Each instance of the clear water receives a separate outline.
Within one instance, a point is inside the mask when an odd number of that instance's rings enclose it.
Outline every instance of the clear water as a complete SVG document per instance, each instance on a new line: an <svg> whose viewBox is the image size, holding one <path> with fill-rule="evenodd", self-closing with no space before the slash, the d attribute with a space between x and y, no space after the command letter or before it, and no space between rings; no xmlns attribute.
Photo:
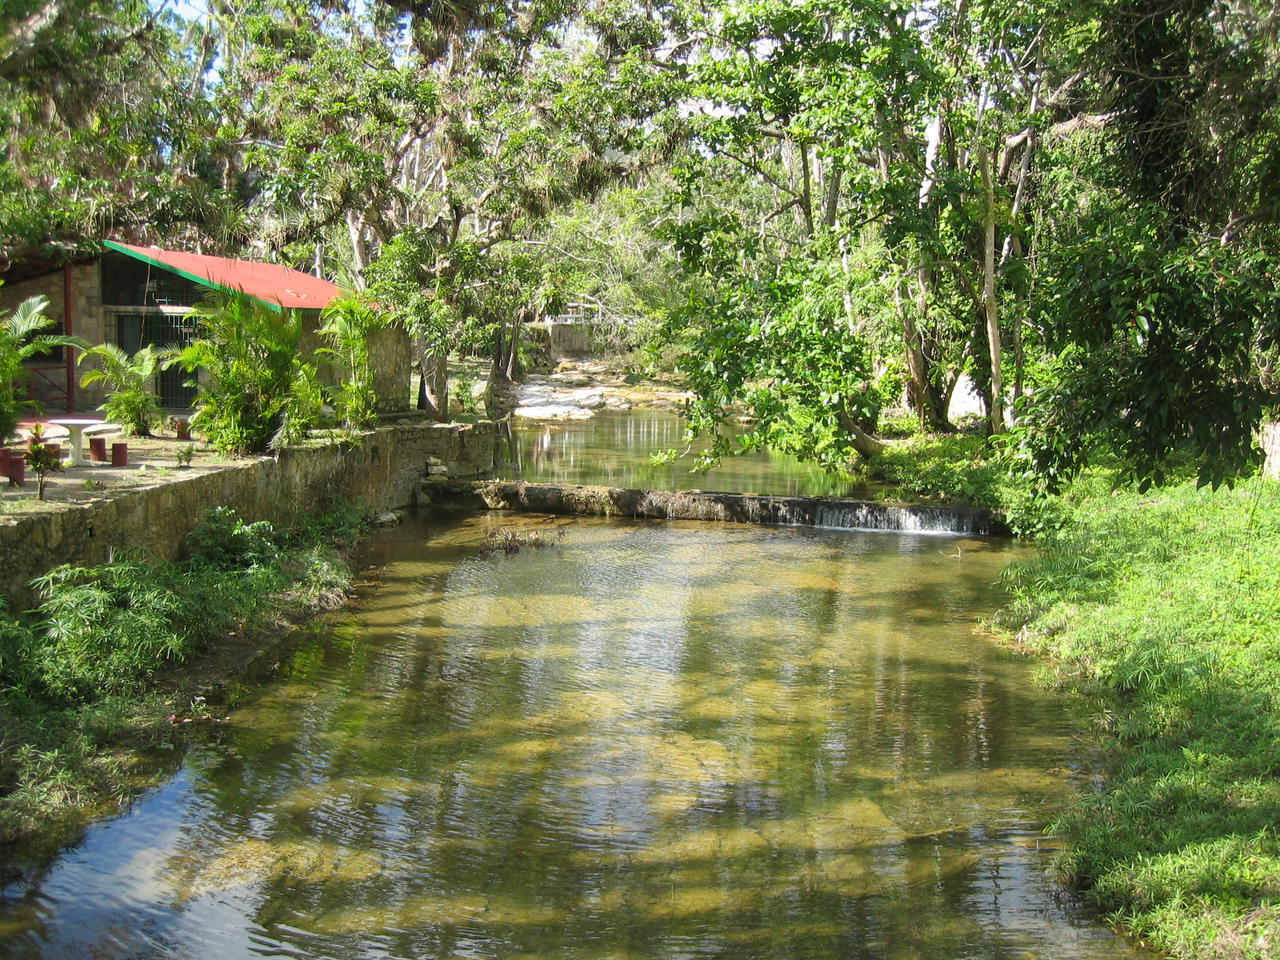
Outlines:
<svg viewBox="0 0 1280 960"><path fill-rule="evenodd" d="M721 524L480 517L410 524L379 534L373 550L381 581L357 604L302 633L267 680L244 692L239 706L188 753L181 770L118 817L97 824L34 883L9 888L0 899L0 956L15 958L903 958L1138 958L1135 949L1081 912L1051 878L1040 826L1073 788L1078 749L1065 705L1029 682L1035 664L991 643L974 625L997 601L991 581L1016 547L1006 543ZM540 532L548 547L509 554L484 550L485 530L497 523Z"/></svg>
<svg viewBox="0 0 1280 960"><path fill-rule="evenodd" d="M709 491L787 496L875 497L875 489L842 474L832 473L782 454L761 450L724 459L708 472L691 472L695 457L707 444L696 444L688 455L671 463L654 465L650 459L653 452L673 449L685 451L683 420L673 413L654 410L635 410L627 412L602 411L590 420L558 422L516 420L509 441L499 448L501 462L495 469L497 478L648 489Z"/></svg>

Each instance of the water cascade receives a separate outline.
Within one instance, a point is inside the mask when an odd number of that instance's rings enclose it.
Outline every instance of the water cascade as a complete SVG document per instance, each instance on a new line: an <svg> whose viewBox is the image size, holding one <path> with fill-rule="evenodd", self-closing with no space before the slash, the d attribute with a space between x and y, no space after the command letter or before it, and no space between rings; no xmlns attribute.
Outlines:
<svg viewBox="0 0 1280 960"><path fill-rule="evenodd" d="M710 520L854 530L969 536L1006 536L1011 533L1003 521L988 510L817 497L770 496L692 491L677 492L593 486L482 480L472 488L488 508L567 515L613 516L658 519Z"/></svg>

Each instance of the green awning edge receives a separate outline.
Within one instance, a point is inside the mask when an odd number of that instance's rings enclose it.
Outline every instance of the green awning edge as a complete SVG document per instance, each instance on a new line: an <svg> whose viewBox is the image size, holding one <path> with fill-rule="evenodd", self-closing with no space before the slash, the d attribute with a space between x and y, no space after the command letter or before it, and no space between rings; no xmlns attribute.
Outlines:
<svg viewBox="0 0 1280 960"><path fill-rule="evenodd" d="M105 240L103 245L112 250L186 278L200 286L221 291L229 294L246 296L259 302L276 312L283 312L285 309L281 303L268 300L247 293L241 289L222 284L177 268L157 258L144 254L111 240Z"/></svg>

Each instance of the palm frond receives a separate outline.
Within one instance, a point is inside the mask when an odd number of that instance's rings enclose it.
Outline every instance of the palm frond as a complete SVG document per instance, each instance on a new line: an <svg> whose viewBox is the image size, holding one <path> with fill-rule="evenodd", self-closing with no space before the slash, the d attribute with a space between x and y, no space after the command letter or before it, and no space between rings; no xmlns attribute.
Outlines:
<svg viewBox="0 0 1280 960"><path fill-rule="evenodd" d="M22 301L3 322L6 334L19 344L39 332L53 325L57 321L43 312L49 307L49 300L43 296L35 296Z"/></svg>

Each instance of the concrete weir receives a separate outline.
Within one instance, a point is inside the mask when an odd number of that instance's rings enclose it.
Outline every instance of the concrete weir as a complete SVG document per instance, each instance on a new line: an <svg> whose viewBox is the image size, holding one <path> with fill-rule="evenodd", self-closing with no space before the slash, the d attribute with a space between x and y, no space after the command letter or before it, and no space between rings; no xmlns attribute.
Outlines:
<svg viewBox="0 0 1280 960"><path fill-rule="evenodd" d="M1008 536L1012 533L1004 522L988 510L830 498L769 496L692 491L684 492L505 481L477 481L473 488L488 508L567 515L591 515L665 519L709 520L926 534L985 536Z"/></svg>

